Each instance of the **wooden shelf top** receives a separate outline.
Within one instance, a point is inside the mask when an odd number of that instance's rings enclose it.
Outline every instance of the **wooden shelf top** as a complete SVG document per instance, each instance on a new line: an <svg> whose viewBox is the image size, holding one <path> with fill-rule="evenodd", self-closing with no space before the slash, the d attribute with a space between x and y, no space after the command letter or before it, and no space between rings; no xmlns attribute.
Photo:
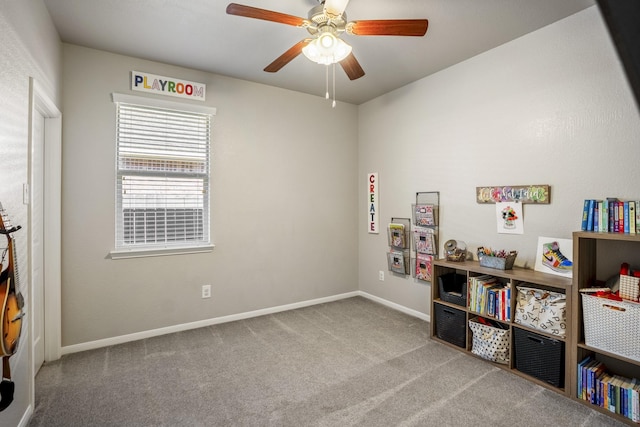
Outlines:
<svg viewBox="0 0 640 427"><path fill-rule="evenodd" d="M582 238L603 240L624 241L640 242L640 235L636 234L624 233L595 232L593 231L574 231L573 234L574 238Z"/></svg>
<svg viewBox="0 0 640 427"><path fill-rule="evenodd" d="M544 285L564 289L569 289L572 285L572 279L567 277L540 272L535 270L518 267L514 267L510 270L503 270L490 268L481 266L478 261L467 261L459 262L449 261L445 259L434 260L434 264L444 267L455 269L466 270L475 273L492 275L498 277L505 278L517 281Z"/></svg>

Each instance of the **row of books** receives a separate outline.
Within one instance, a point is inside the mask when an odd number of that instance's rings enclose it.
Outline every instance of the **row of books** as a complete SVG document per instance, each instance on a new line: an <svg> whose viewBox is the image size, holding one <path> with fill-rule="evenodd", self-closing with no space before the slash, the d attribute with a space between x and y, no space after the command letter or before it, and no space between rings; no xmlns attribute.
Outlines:
<svg viewBox="0 0 640 427"><path fill-rule="evenodd" d="M640 422L640 381L634 378L632 379L617 375L611 375L606 371L606 367L601 361L595 360L592 356L588 356L578 364L578 378L577 397L591 403L628 418L634 422Z"/></svg>
<svg viewBox="0 0 640 427"><path fill-rule="evenodd" d="M586 199L584 202L581 227L582 231L589 231L640 234L640 201L622 201L615 198L607 198L606 200Z"/></svg>
<svg viewBox="0 0 640 427"><path fill-rule="evenodd" d="M494 318L498 320L507 321L511 320L511 289L510 285L499 282L495 277L488 275L469 277L468 288L468 309L486 317Z"/></svg>

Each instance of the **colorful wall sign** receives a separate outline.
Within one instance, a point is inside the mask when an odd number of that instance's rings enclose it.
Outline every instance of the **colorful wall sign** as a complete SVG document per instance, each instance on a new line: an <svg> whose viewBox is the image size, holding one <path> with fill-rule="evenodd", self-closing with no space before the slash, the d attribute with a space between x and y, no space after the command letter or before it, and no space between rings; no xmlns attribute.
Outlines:
<svg viewBox="0 0 640 427"><path fill-rule="evenodd" d="M379 233L378 224L378 173L369 173L367 176L367 202L368 232L377 234Z"/></svg>
<svg viewBox="0 0 640 427"><path fill-rule="evenodd" d="M204 101L206 94L206 85L202 83L193 82L185 80L151 74L142 72L131 71L131 88L132 90L163 95Z"/></svg>
<svg viewBox="0 0 640 427"><path fill-rule="evenodd" d="M550 204L550 185L530 185L528 186L507 186L485 187L476 187L476 197L477 203L487 203L510 202L517 201L523 203Z"/></svg>

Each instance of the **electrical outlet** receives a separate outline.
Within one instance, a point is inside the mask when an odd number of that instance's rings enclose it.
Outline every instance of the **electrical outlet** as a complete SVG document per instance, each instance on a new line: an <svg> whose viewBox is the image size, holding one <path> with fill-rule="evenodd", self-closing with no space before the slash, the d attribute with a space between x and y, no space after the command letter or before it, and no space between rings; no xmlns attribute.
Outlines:
<svg viewBox="0 0 640 427"><path fill-rule="evenodd" d="M202 291L202 296L200 296L204 299L205 298L210 298L211 296L211 285L203 285L202 288L201 293Z"/></svg>
<svg viewBox="0 0 640 427"><path fill-rule="evenodd" d="M379 279L380 281L384 281L384 271L379 271Z"/></svg>

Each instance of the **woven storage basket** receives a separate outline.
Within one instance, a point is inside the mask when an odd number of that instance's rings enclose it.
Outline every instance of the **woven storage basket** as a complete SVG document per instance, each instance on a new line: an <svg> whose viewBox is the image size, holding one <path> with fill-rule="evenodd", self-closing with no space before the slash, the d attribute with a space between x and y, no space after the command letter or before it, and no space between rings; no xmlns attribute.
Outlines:
<svg viewBox="0 0 640 427"><path fill-rule="evenodd" d="M640 314L640 304L623 301L618 301L582 294L584 329L585 341L586 345L635 360L640 361Z"/></svg>
<svg viewBox="0 0 640 427"><path fill-rule="evenodd" d="M514 356L516 369L527 374L560 388L564 387L565 363L565 343L561 341L553 339L525 330L518 328L513 328L514 334Z"/></svg>
<svg viewBox="0 0 640 427"><path fill-rule="evenodd" d="M640 282L640 278L632 276L624 275L620 275L620 289L619 293L621 298L637 302L639 300L640 292L640 288L639 284Z"/></svg>
<svg viewBox="0 0 640 427"><path fill-rule="evenodd" d="M477 355L487 360L503 364L509 364L510 340L510 334L508 329L502 329L479 323L474 319L469 319L469 327L472 332L472 353Z"/></svg>
<svg viewBox="0 0 640 427"><path fill-rule="evenodd" d="M435 304L436 336L441 339L462 348L466 348L466 313L462 310L458 310L442 304Z"/></svg>

